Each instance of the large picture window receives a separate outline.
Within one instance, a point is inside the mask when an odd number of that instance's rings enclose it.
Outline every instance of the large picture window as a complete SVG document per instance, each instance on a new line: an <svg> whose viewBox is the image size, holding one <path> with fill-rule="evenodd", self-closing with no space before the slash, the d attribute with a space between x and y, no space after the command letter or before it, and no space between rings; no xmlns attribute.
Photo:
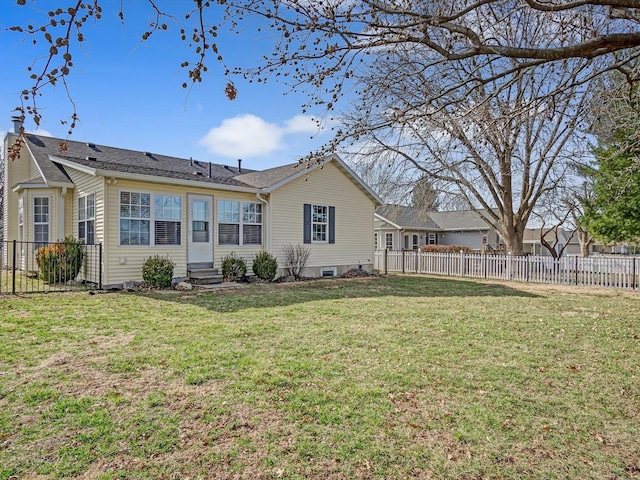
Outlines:
<svg viewBox="0 0 640 480"><path fill-rule="evenodd" d="M147 193L129 192L122 191L120 195L120 245L181 245L181 228L182 220L181 197L168 195L153 195L153 204L151 194Z"/></svg>
<svg viewBox="0 0 640 480"><path fill-rule="evenodd" d="M244 202L224 200L218 200L218 245L261 245L262 241L262 204L251 202Z"/></svg>
<svg viewBox="0 0 640 480"><path fill-rule="evenodd" d="M50 201L49 197L33 197L33 241L39 244L48 244L50 239Z"/></svg>
<svg viewBox="0 0 640 480"><path fill-rule="evenodd" d="M84 241L86 244L91 245L95 244L95 194L89 194L78 198L78 238Z"/></svg>

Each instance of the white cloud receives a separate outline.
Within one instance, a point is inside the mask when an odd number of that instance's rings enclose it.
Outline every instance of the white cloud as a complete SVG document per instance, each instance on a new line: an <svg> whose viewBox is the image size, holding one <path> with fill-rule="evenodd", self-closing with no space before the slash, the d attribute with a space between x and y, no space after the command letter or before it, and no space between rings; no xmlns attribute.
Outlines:
<svg viewBox="0 0 640 480"><path fill-rule="evenodd" d="M245 114L223 120L220 125L211 129L205 136L200 139L199 144L205 147L208 152L230 158L247 158L265 156L282 149L286 148L284 137L288 135L299 134L318 134L324 130L318 123L315 117L304 115L298 115L284 122L283 126L267 122L254 114Z"/></svg>
<svg viewBox="0 0 640 480"><path fill-rule="evenodd" d="M286 133L308 133L312 134L321 132L321 127L316 117L305 115L297 115L290 119L285 122L286 128L285 127Z"/></svg>

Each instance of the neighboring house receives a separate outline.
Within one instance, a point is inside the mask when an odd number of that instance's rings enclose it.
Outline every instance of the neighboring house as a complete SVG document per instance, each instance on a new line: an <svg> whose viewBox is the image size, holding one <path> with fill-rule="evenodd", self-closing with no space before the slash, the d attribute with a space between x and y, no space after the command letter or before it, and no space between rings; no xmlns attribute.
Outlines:
<svg viewBox="0 0 640 480"><path fill-rule="evenodd" d="M386 205L376 208L374 224L375 234L374 240L378 249L400 250L405 249L416 249L423 245L458 245L480 250L484 244L498 250L503 245L498 234L474 211L454 211L446 212L428 211L420 208L394 205Z"/></svg>
<svg viewBox="0 0 640 480"><path fill-rule="evenodd" d="M283 246L305 244L312 250L305 276L338 275L354 267L373 269L374 243L369 232L373 231L373 212L382 201L337 155L328 156L317 163L287 165L262 171L256 171L172 157L93 144L26 134L20 158L5 164L4 239L48 243L70 235L91 244L103 244L102 283L106 286L118 286L130 281L140 281L143 261L153 255L169 256L175 263L175 277L185 277L194 268L220 267L222 258L233 252L246 260L249 268L255 254L264 250L272 253L283 267ZM10 144L16 140L17 133L9 133L4 141Z"/></svg>
<svg viewBox="0 0 640 480"><path fill-rule="evenodd" d="M485 246L498 251L504 250L504 243L495 229L489 225L474 211L469 210L459 211L428 211L420 208L395 205L385 205L377 208L375 213L374 228L374 240L377 249L404 250L416 249L423 245L454 245L465 246L480 251ZM523 240L523 249L525 254L542 255L549 255L548 251L542 244L540 240L540 230L535 228L526 228ZM559 234L561 243L568 241L565 233L562 229Z"/></svg>

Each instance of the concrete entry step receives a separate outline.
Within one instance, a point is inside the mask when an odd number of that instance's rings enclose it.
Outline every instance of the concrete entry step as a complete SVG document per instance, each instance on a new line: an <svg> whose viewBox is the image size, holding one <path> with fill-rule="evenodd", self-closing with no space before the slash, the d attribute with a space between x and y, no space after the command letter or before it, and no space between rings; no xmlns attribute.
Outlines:
<svg viewBox="0 0 640 480"><path fill-rule="evenodd" d="M200 285L207 284L213 284L222 283L223 279L223 275L218 272L220 271L216 268L202 268L198 269L188 270L188 276L192 284Z"/></svg>

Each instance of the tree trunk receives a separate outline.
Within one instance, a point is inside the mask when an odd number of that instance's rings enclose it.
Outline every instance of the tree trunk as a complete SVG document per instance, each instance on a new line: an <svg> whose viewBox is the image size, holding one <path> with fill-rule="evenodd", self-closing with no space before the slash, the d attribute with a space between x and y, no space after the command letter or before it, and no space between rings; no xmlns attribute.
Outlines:
<svg viewBox="0 0 640 480"><path fill-rule="evenodd" d="M583 230L578 230L578 237L580 248L580 255L583 257L588 257L590 254L590 247L593 243L593 240L587 232Z"/></svg>
<svg viewBox="0 0 640 480"><path fill-rule="evenodd" d="M523 246L524 229L519 223L514 225L506 225L503 229L503 239L505 243L505 246L507 253L518 256L524 255Z"/></svg>

